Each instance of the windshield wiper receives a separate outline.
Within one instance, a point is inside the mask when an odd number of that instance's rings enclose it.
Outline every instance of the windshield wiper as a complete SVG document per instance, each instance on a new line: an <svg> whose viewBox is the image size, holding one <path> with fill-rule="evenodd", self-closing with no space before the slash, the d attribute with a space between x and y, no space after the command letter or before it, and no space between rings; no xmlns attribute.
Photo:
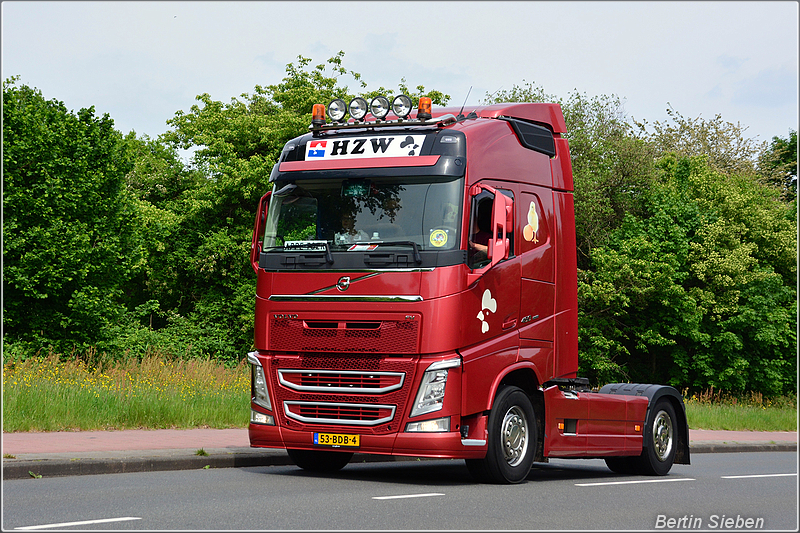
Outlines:
<svg viewBox="0 0 800 533"><path fill-rule="evenodd" d="M382 242L373 242L369 243L379 246L412 246L414 253L414 259L417 264L421 264L422 260L421 256L419 252L418 246L415 242L411 241L392 241L386 242L380 241Z"/></svg>
<svg viewBox="0 0 800 533"><path fill-rule="evenodd" d="M334 261L331 252L330 247L328 241L324 242L325 250L325 255L326 263L331 265Z"/></svg>

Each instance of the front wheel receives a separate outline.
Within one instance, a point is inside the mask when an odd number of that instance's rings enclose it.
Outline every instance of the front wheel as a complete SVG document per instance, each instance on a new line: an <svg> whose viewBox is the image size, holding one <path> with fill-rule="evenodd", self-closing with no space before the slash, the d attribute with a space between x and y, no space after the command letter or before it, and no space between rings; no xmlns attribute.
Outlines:
<svg viewBox="0 0 800 533"><path fill-rule="evenodd" d="M334 472L339 470L348 464L354 454L351 452L338 452L323 450L309 450L287 449L288 455L295 464L302 469L317 472Z"/></svg>
<svg viewBox="0 0 800 533"><path fill-rule="evenodd" d="M517 387L505 387L498 393L488 419L488 447L486 456L482 459L466 459L466 465L473 477L480 481L499 484L518 483L524 480L530 471L533 461L537 443L537 428L535 415L530 399L524 391Z"/></svg>
<svg viewBox="0 0 800 533"><path fill-rule="evenodd" d="M639 470L642 475L666 475L670 470L675 460L677 437L677 418L673 406L668 400L662 399L657 402L652 410L645 427L647 433L646 438L649 442L639 458Z"/></svg>

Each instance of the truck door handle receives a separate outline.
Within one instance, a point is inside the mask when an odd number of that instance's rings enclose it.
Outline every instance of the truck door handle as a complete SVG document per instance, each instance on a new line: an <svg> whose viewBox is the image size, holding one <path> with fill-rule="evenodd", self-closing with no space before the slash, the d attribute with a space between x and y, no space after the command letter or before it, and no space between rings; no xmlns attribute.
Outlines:
<svg viewBox="0 0 800 533"><path fill-rule="evenodd" d="M507 321L503 323L502 328L504 330L512 328L516 326L517 319L513 317L513 319Z"/></svg>

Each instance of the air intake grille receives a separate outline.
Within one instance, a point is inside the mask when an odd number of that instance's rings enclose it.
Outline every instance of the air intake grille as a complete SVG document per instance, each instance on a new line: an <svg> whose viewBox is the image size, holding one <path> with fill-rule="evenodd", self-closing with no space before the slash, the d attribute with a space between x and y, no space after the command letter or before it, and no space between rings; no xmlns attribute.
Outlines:
<svg viewBox="0 0 800 533"><path fill-rule="evenodd" d="M270 323L269 338L270 349L278 351L375 353L392 354L410 354L416 352L419 336L419 320L389 320L365 322L347 321L315 321L290 318L277 318L273 316Z"/></svg>

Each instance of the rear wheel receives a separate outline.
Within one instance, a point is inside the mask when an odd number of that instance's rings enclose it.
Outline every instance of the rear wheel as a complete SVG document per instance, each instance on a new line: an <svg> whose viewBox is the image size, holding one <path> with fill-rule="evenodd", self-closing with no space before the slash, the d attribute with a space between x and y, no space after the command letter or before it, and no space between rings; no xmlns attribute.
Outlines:
<svg viewBox="0 0 800 533"><path fill-rule="evenodd" d="M666 475L673 465L676 451L677 433L677 419L673 406L668 400L662 399L657 402L651 412L644 430L648 432L645 438L649 441L639 458L639 473L646 475Z"/></svg>
<svg viewBox="0 0 800 533"><path fill-rule="evenodd" d="M505 387L498 394L489 416L488 425L488 447L486 456L482 459L474 459L466 460L466 464L473 477L482 482L505 484L521 482L526 478L532 466L537 440L536 419L530 399L524 391L517 387Z"/></svg>
<svg viewBox="0 0 800 533"><path fill-rule="evenodd" d="M288 454L292 461L299 467L305 470L320 472L333 472L341 469L348 464L354 454L351 452L338 452L323 450L307 450L287 449Z"/></svg>

